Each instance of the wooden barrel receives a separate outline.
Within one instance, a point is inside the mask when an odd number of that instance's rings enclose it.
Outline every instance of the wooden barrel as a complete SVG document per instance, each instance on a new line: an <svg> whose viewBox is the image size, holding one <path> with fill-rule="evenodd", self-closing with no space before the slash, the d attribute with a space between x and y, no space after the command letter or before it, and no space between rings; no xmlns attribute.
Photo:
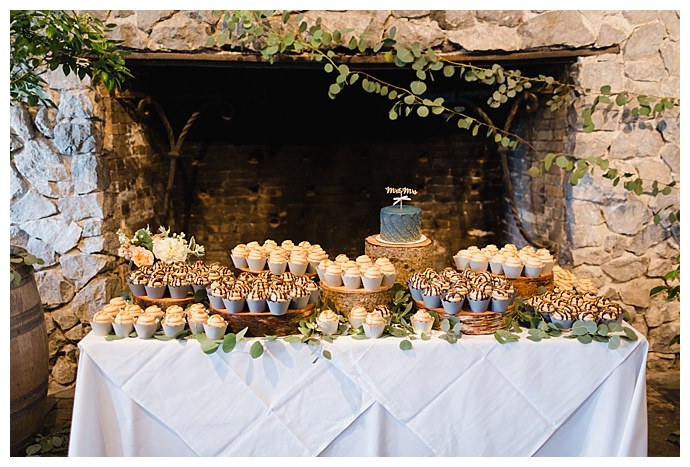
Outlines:
<svg viewBox="0 0 690 467"><path fill-rule="evenodd" d="M13 454L25 444L31 436L40 431L45 415L48 384L48 341L41 301L31 268L22 263L15 268L21 274L22 278L19 284L11 283L10 290L10 392L11 450Z"/></svg>

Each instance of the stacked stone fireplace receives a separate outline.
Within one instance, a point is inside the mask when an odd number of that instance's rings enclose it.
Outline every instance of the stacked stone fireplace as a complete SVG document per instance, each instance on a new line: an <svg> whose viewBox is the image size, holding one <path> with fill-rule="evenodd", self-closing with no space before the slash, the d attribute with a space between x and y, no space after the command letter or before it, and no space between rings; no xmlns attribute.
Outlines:
<svg viewBox="0 0 690 467"><path fill-rule="evenodd" d="M228 251L236 243L269 238L317 241L331 254L362 254L364 237L378 231L378 208L390 202L382 188L388 185L410 186L420 191L413 202L424 210L423 231L436 241L436 267L446 267L455 251L472 244L527 243L514 220L496 146L436 120L389 122L380 98L356 91L332 101L327 98L324 74L306 63L276 68L266 65L249 68L236 61L220 67L217 58L225 52L204 46L217 21L210 12L162 11L102 11L93 13L119 25L114 32L135 53L129 61L137 77L120 95L110 96L88 82L54 72L46 76L58 109L11 107L10 240L46 260L36 273L48 327L51 364L50 393L74 385L79 340L89 331L88 319L124 286L125 264L117 256L116 230L166 223L195 237L208 248L207 259L228 263ZM676 12L389 11L309 12L335 27L367 28L376 38L396 24L399 42L419 41L440 51L469 53L534 73L559 74L592 89L608 83L615 90L670 96L679 95L679 18ZM557 246L560 262L580 276L591 278L603 294L619 300L633 317L633 325L650 339L649 366L666 369L678 364L678 345L669 346L670 338L679 332L679 303L649 297L649 289L662 283L660 277L672 267L680 245L673 232L649 221L661 200L631 195L595 175L573 188L559 169L534 179L527 175L533 156L518 150L508 155L518 217L529 239ZM670 112L646 125L632 125L614 111L597 117L597 131L585 134L576 116L585 99L559 111L520 112L512 127L543 152L562 151L581 157L604 154L625 170L638 170L663 182L679 181L679 113ZM168 173L170 148L158 112L136 112L137 103L148 96L158 102L178 135L189 115L201 104L210 102L185 138L170 199L171 215L166 221L162 208ZM482 95L458 82L443 88L444 97L482 105ZM552 61L510 61L509 53L548 51ZM489 114L499 126L507 119L507 109ZM676 192L665 202L678 202Z"/></svg>

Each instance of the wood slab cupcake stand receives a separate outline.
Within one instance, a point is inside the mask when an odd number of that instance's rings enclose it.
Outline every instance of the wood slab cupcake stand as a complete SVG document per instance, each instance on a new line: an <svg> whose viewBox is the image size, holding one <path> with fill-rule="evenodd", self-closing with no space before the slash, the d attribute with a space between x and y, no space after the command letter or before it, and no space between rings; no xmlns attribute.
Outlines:
<svg viewBox="0 0 690 467"><path fill-rule="evenodd" d="M405 285L407 280L412 274L426 270L428 268L433 268L434 254L434 245L432 240L428 237L423 241L411 244L395 244L385 243L376 239L377 235L371 235L365 239L365 254L374 259L385 257L389 259L396 269L396 282Z"/></svg>
<svg viewBox="0 0 690 467"><path fill-rule="evenodd" d="M229 331L236 333L247 327L246 336L251 337L280 336L285 336L295 334L299 326L300 321L308 318L315 308L315 304L309 304L305 309L290 309L283 315L274 315L269 312L259 313L242 312L234 313L227 312L225 309L214 309L210 307L210 314L218 314L222 316L228 324Z"/></svg>
<svg viewBox="0 0 690 467"><path fill-rule="evenodd" d="M194 296L190 295L182 299L176 299L169 297L165 297L158 299L149 298L148 296L138 296L132 295L133 303L139 305L143 309L156 304L162 311L166 311L167 308L174 305L178 305L184 309L195 301Z"/></svg>
<svg viewBox="0 0 690 467"><path fill-rule="evenodd" d="M331 303L337 311L348 317L351 309L357 306L361 306L368 310L370 310L379 305L392 306L393 301L392 286L382 287L374 291L369 291L362 288L354 289L350 289L343 287L333 287L321 282L321 299L325 302Z"/></svg>
<svg viewBox="0 0 690 467"><path fill-rule="evenodd" d="M464 309L453 315L447 314L443 308L436 308L430 309L425 306L423 301L413 300L418 308L422 308L436 312L439 316L439 321L454 316L458 318L463 324L461 332L467 335L483 335L492 334L498 330L506 327L511 312L515 306L511 304L505 312L495 312L491 311L483 312L474 312ZM436 330L440 327L437 325Z"/></svg>

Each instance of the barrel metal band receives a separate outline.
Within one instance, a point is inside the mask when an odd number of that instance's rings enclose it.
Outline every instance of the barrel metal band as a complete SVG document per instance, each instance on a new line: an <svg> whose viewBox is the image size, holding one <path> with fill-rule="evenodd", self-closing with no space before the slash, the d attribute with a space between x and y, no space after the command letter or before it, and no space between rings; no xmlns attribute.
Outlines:
<svg viewBox="0 0 690 467"><path fill-rule="evenodd" d="M42 312L42 306L39 301L37 304L27 310L10 317L10 336L13 338L25 333L27 333L44 322L45 318Z"/></svg>
<svg viewBox="0 0 690 467"><path fill-rule="evenodd" d="M23 414L28 411L33 409L37 404L43 402L47 394L48 383L47 379L36 386L26 394L10 401L11 405L11 414L18 416ZM16 410L15 409L16 405L22 407Z"/></svg>

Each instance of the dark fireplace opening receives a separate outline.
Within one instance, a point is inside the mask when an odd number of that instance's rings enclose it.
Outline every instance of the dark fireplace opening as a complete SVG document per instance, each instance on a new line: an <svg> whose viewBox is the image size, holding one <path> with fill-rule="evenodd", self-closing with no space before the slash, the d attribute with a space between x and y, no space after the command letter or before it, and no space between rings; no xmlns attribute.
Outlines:
<svg viewBox="0 0 690 467"><path fill-rule="evenodd" d="M385 193L385 186L405 186L418 190L411 203L423 209L422 231L436 241L437 265L451 264L450 257L459 249L474 244L502 243L513 241L499 152L493 139L458 129L455 119L448 122L437 116L419 117L414 114L391 121L387 115L394 102L383 96L363 92L359 83L346 87L334 101L326 93L337 76L311 64L263 65L144 61L131 63L136 77L127 92L131 96L147 96L160 105L161 113L150 111L145 120L155 149L166 162L170 144L163 121L167 119L175 141L194 112L199 112L183 138L170 199L172 218L168 220L178 230L183 230L207 247L207 260L229 261L229 251L235 244L268 239L318 242L332 256L342 253L354 256L364 253L363 238L379 231L379 209L392 203L392 196ZM478 106L488 114L496 126L502 127L511 105L491 110L486 104L489 88L454 78L448 79L436 74L431 98L444 97L446 106L464 105L468 114L478 116L472 106ZM567 69L563 63L510 63L505 68L518 67L527 75L547 74L562 77ZM369 65L360 67L393 84L407 85L415 75L394 68ZM534 117L518 117L514 126L528 132L535 128ZM511 163L512 170L525 171L528 166ZM167 180L169 173L160 173L161 180Z"/></svg>

